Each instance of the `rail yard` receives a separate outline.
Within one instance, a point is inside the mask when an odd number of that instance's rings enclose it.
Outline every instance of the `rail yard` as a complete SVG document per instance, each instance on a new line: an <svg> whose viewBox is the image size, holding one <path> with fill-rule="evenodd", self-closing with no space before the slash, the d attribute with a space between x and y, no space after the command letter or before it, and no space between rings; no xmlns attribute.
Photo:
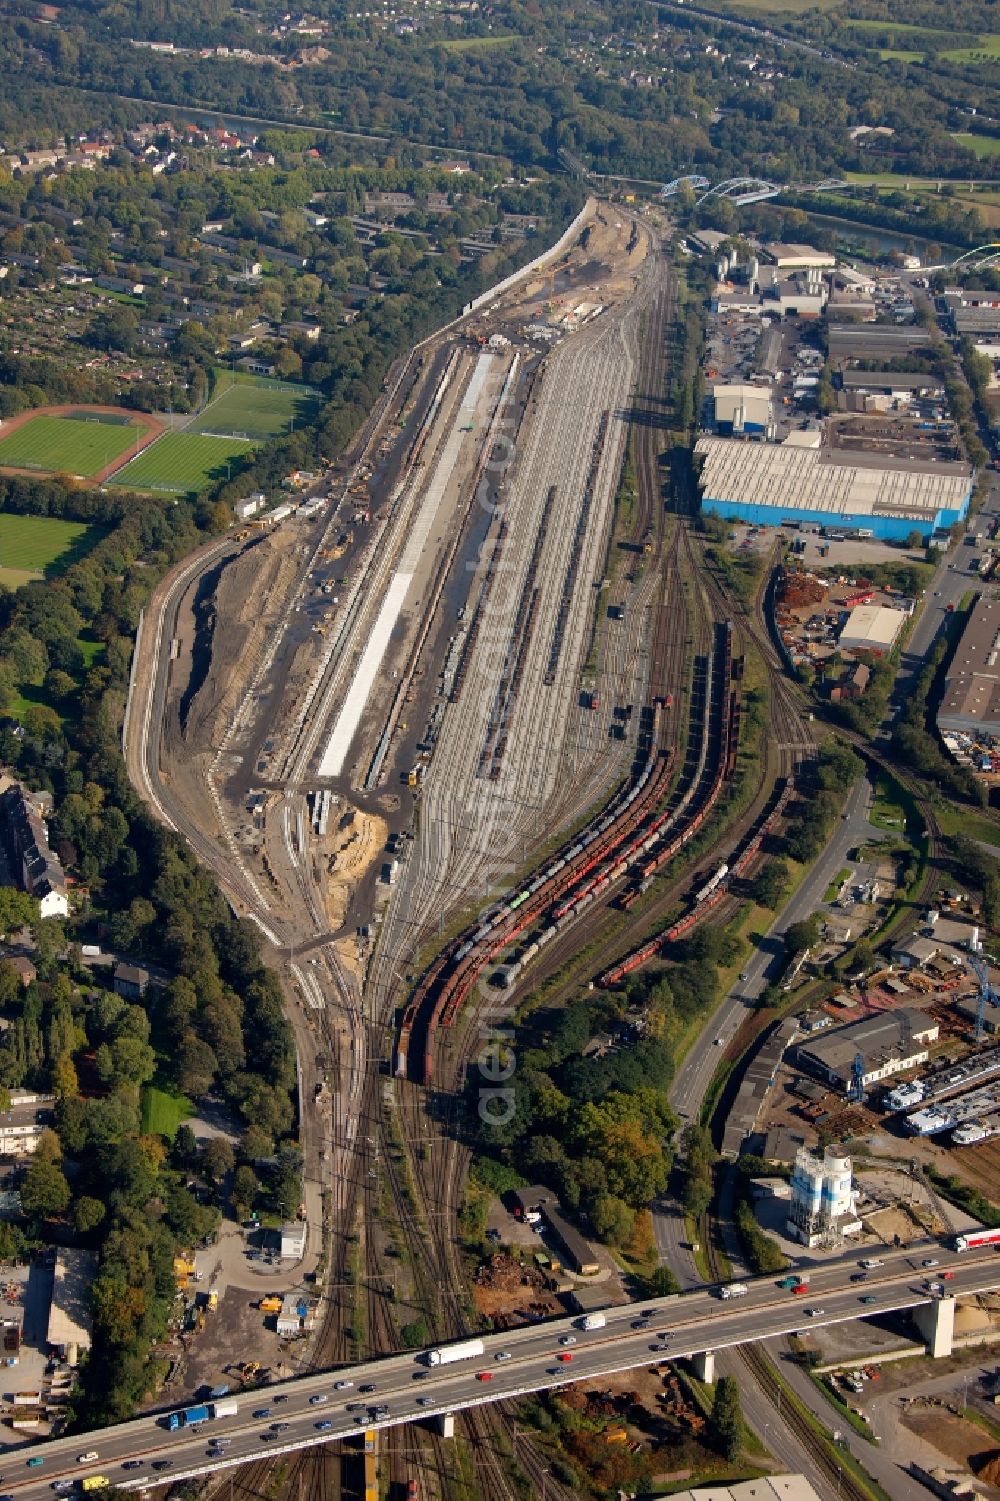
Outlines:
<svg viewBox="0 0 1000 1501"><path fill-rule="evenodd" d="M678 305L675 272L653 228L627 211L590 202L567 244L400 362L346 461L316 484L313 503L274 531L230 535L170 576L151 602L136 654L126 744L131 776L160 818L179 830L216 874L235 910L259 924L284 974L300 1061L306 1172L306 1220L322 1243L326 1285L307 1369L400 1347L396 1256L406 1261L404 1298L443 1340L468 1330L456 1229L469 1153L458 1129L458 1092L487 1027L531 984L549 980L556 998L584 980L612 985L709 913L726 913L729 881L753 865L765 835L780 820L813 737L763 626L762 602L744 605L709 568L686 515L665 506L662 402ZM458 1426L479 1495L514 1498L513 1465L537 1492L546 1466L506 1404L469 1409ZM725 814L741 746L743 657L752 646L764 667L775 734L736 815ZM419 1469L427 1496L454 1494L455 1463L438 1433L420 1427L383 1433L382 1474L401 1486ZM352 1461L333 1443L290 1459L302 1495L346 1496ZM639 483L635 511L623 518L615 502L629 442ZM581 975L573 965L584 936L601 935L600 962ZM247 1495L266 1484L267 1463L255 1459L237 1477ZM568 1494L549 1474L547 1495Z"/></svg>

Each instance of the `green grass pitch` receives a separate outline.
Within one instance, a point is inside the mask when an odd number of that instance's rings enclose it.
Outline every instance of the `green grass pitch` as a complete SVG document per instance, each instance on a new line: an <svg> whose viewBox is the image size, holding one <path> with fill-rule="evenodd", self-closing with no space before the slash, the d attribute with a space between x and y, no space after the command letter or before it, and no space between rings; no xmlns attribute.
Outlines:
<svg viewBox="0 0 1000 1501"><path fill-rule="evenodd" d="M34 469L52 473L69 473L87 477L96 473L130 447L139 436L137 428L114 426L98 421L90 422L40 414L5 436L0 427L0 466Z"/></svg>
<svg viewBox="0 0 1000 1501"><path fill-rule="evenodd" d="M142 1091L141 1112L141 1125L144 1133L162 1135L172 1142L180 1124L194 1114L192 1102L184 1095L168 1091L151 1084Z"/></svg>
<svg viewBox="0 0 1000 1501"><path fill-rule="evenodd" d="M252 443L233 437L212 437L190 432L166 433L113 476L113 484L127 488L194 496L213 483L227 478L227 465L234 474L239 471L243 457L255 447Z"/></svg>
<svg viewBox="0 0 1000 1501"><path fill-rule="evenodd" d="M291 422L297 428L313 418L321 401L319 393L306 386L221 370L217 370L214 399L184 428L189 432L232 434L250 439L264 440L288 432Z"/></svg>
<svg viewBox="0 0 1000 1501"><path fill-rule="evenodd" d="M47 571L58 571L57 565L65 566L84 554L98 534L98 530L86 524L53 518L0 513L0 570L14 572L29 577L41 577Z"/></svg>

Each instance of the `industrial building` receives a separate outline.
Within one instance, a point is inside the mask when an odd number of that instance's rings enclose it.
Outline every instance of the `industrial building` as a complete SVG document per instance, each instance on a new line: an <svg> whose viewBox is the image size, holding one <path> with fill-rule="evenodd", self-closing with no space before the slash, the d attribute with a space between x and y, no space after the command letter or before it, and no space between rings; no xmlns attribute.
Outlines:
<svg viewBox="0 0 1000 1501"><path fill-rule="evenodd" d="M96 1269L96 1257L88 1250L62 1248L57 1253L54 1265L52 1292L46 1336L47 1346L71 1366L76 1366L80 1356L91 1349L93 1320L91 1308L91 1289Z"/></svg>
<svg viewBox="0 0 1000 1501"><path fill-rule="evenodd" d="M736 384L716 384L713 389L715 423L720 432L734 434L766 434L773 423L773 394L770 385Z"/></svg>
<svg viewBox="0 0 1000 1501"><path fill-rule="evenodd" d="M805 244L776 242L765 245L764 252L770 262L781 270L833 269L836 264L836 258L832 253L824 252Z"/></svg>
<svg viewBox="0 0 1000 1501"><path fill-rule="evenodd" d="M830 362L835 367L853 360L890 360L929 346L931 335L921 325L873 324L858 323L853 320L842 325L831 323L828 332L828 346Z"/></svg>
<svg viewBox="0 0 1000 1501"><path fill-rule="evenodd" d="M1000 600L981 597L974 607L961 638L946 678L945 688L937 716L938 727L942 734L967 732L1000 736Z"/></svg>
<svg viewBox="0 0 1000 1501"><path fill-rule="evenodd" d="M846 1093L857 1080L866 1088L897 1073L919 1066L929 1058L928 1047L939 1035L939 1023L915 1008L902 1008L869 1016L841 1028L813 1036L799 1043L794 1052L794 1060L797 1065ZM856 1062L860 1057L859 1072L855 1073Z"/></svg>
<svg viewBox="0 0 1000 1501"><path fill-rule="evenodd" d="M695 454L701 462L700 485L703 510L727 518L738 518L754 524L775 526L796 521L867 532L880 539L904 541L914 530L929 538L936 528L948 527L966 516L972 488L972 470L968 464L891 458L793 442L751 444L736 438L704 436L696 443Z"/></svg>
<svg viewBox="0 0 1000 1501"><path fill-rule="evenodd" d="M787 1231L791 1237L812 1248L837 1236L859 1233L862 1227L856 1211L857 1196L853 1186L851 1158L829 1148L820 1156L804 1146L796 1154L792 1176Z"/></svg>
<svg viewBox="0 0 1000 1501"><path fill-rule="evenodd" d="M943 383L935 376L921 372L869 371L850 369L841 373L838 404L842 410L874 412L908 408L916 398L942 399L944 392Z"/></svg>
<svg viewBox="0 0 1000 1501"><path fill-rule="evenodd" d="M868 651L878 655L885 655L890 652L907 617L904 612L893 608L871 604L859 604L852 609L838 639L838 649L842 651Z"/></svg>

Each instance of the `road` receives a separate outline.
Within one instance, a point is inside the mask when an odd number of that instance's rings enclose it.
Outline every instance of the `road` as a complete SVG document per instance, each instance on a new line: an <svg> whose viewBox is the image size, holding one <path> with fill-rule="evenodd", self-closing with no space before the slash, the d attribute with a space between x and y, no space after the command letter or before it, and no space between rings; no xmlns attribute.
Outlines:
<svg viewBox="0 0 1000 1501"><path fill-rule="evenodd" d="M196 1429L166 1430L162 1417L146 1417L83 1437L64 1438L41 1444L2 1477L5 1492L25 1501L39 1501L59 1479L103 1475L133 1489L209 1473L260 1458L362 1433L365 1429L389 1427L624 1370L791 1333L803 1325L816 1328L869 1315L859 1298L874 1298L879 1314L934 1301L926 1280L949 1270L948 1297L1000 1287L1000 1259L993 1248L956 1257L929 1241L921 1249L889 1252L859 1287L856 1256L802 1270L809 1276L809 1297L800 1299L768 1277L748 1281L746 1294L724 1302L714 1288L606 1310L606 1327L584 1332L577 1319L563 1318L485 1337L483 1355L430 1367L426 1351L399 1354L351 1367L316 1373L239 1397L238 1413ZM929 1274L920 1263L931 1251L945 1262ZM223 1436L228 1442L223 1452L210 1453L209 1442ZM80 1452L96 1452L97 1458L80 1464Z"/></svg>
<svg viewBox="0 0 1000 1501"><path fill-rule="evenodd" d="M844 865L849 850L861 844L884 836L868 822L874 790L866 776L853 788L845 804L844 813L824 851L746 962L745 979L740 981L727 993L703 1028L676 1075L669 1092L670 1103L682 1120L696 1120L720 1060L720 1050L742 1026L754 1001L784 967L784 935L788 928L818 909L826 890ZM670 1266L683 1288L698 1286L700 1279L690 1250L683 1212L674 1199L666 1198L653 1207L654 1230L662 1262Z"/></svg>

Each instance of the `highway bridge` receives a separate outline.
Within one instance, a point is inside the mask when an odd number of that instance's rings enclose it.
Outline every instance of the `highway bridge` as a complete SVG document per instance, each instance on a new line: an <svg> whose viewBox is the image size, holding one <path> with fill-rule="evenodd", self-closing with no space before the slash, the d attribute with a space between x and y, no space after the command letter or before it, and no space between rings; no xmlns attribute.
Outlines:
<svg viewBox="0 0 1000 1501"><path fill-rule="evenodd" d="M1000 1257L993 1248L957 1255L930 1241L918 1247L883 1252L882 1264L861 1275L859 1253L799 1268L809 1282L809 1294L797 1297L771 1277L747 1281L745 1295L723 1300L718 1288L704 1288L671 1297L606 1309L606 1326L585 1332L578 1318L566 1317L484 1337L484 1355L431 1367L425 1351L391 1355L354 1366L319 1372L239 1395L239 1413L192 1429L167 1430L162 1413L98 1431L9 1451L0 1459L2 1496L34 1501L97 1475L116 1485L138 1490L205 1475L252 1460L415 1421L442 1420L458 1410L679 1357L693 1357L703 1371L712 1351L810 1328L912 1308L933 1354L950 1354L954 1298L1000 1288Z"/></svg>

